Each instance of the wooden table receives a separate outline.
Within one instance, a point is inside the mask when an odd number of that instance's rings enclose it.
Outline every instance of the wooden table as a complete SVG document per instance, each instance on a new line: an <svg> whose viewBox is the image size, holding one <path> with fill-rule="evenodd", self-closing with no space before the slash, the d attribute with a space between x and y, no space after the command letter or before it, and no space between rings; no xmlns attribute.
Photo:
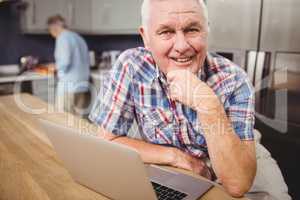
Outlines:
<svg viewBox="0 0 300 200"><path fill-rule="evenodd" d="M0 97L0 199L15 200L22 199L35 200L39 199L47 200L51 199L55 200L66 199L75 200L79 199L86 200L90 199L103 200L107 198L75 182L64 167L62 163L58 158L43 130L38 126L37 118L45 119L71 127L74 127L86 132L93 133L97 133L97 127L85 120L76 117L70 114L56 112L53 106L47 104L36 97L26 94L16 94L13 96L4 96ZM203 200L233 199L223 191L221 187L215 186L202 197ZM183 170L179 171L190 174L196 177L195 175Z"/></svg>

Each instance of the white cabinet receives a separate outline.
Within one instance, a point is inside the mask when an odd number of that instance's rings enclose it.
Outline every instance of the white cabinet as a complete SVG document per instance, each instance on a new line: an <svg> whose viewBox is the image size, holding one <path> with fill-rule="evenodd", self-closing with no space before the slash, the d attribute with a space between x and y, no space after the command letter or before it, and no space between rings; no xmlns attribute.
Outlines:
<svg viewBox="0 0 300 200"><path fill-rule="evenodd" d="M39 97L40 98L49 103L54 104L55 102L55 93L56 81L54 77L49 77L45 79L33 80L32 81L32 94Z"/></svg>
<svg viewBox="0 0 300 200"><path fill-rule="evenodd" d="M23 32L28 33L48 33L47 28L47 19L51 16L58 14L65 18L67 24L70 28L75 30L79 32L90 32L91 28L91 0L30 0L26 0L27 5L22 18L22 28Z"/></svg>
<svg viewBox="0 0 300 200"><path fill-rule="evenodd" d="M143 0L125 0L127 1L121 0L92 0L92 33L111 34L134 34L138 33L138 28L141 23L140 8Z"/></svg>
<svg viewBox="0 0 300 200"><path fill-rule="evenodd" d="M47 33L47 27L46 23L49 16L59 14L65 18L68 26L72 29L80 33L95 34L138 34L138 28L141 24L140 9L143 0L64 0L25 0L27 7L22 18L22 30L26 33Z"/></svg>
<svg viewBox="0 0 300 200"><path fill-rule="evenodd" d="M73 9L70 16L71 16L70 28L80 33L90 33L92 29L91 27L92 23L92 4L91 0L71 0L72 2L72 7Z"/></svg>
<svg viewBox="0 0 300 200"><path fill-rule="evenodd" d="M33 33L47 33L47 25L46 25L48 17L53 16L51 15L59 14L63 16L66 20L68 24L71 22L71 18L73 7L72 9L71 1L67 0L50 0L52 1L46 0L26 0L27 5L26 9L22 18L22 28L24 32Z"/></svg>

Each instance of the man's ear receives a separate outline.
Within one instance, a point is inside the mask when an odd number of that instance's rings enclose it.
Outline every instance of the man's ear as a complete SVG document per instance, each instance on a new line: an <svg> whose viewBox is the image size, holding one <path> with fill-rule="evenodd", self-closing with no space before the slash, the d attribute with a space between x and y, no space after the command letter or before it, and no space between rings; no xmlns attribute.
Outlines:
<svg viewBox="0 0 300 200"><path fill-rule="evenodd" d="M141 36L142 37L145 48L148 49L149 45L148 46L149 42L149 39L146 32L145 28L141 26L140 28L139 26L139 33Z"/></svg>

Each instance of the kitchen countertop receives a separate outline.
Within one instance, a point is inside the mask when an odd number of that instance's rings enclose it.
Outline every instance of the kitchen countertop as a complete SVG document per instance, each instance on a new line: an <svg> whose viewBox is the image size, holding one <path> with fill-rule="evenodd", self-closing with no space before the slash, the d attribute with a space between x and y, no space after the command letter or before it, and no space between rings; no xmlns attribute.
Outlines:
<svg viewBox="0 0 300 200"><path fill-rule="evenodd" d="M5 83L20 82L25 81L40 80L52 78L55 76L51 74L47 75L35 72L29 71L28 72L24 72L24 73L20 75L0 76L0 83Z"/></svg>
<svg viewBox="0 0 300 200"><path fill-rule="evenodd" d="M35 72L31 71L29 71L19 75L14 75L4 76L0 76L0 83L9 83L27 81L40 80L53 78L55 76L52 74L48 74L48 75ZM90 76L95 79L101 79L111 70L109 69L94 69L90 71Z"/></svg>

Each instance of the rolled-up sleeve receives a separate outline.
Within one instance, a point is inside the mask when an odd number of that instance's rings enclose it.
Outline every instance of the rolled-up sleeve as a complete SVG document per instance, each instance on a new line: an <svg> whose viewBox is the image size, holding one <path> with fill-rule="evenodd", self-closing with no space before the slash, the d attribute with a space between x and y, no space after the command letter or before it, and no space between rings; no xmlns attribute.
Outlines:
<svg viewBox="0 0 300 200"><path fill-rule="evenodd" d="M231 95L229 99L228 98L229 106L226 111L229 118L237 135L239 136L241 140L254 140L254 133L253 133L255 118L255 101L254 90L252 85L247 76L243 71L238 75L236 87L234 91Z"/></svg>
<svg viewBox="0 0 300 200"><path fill-rule="evenodd" d="M134 118L134 106L133 101L131 96L132 84L132 76L130 64L127 60L126 55L122 54L119 58L114 65L108 77L104 82L94 104L89 117L90 120L110 132L116 135L127 135L130 128L133 122Z"/></svg>

